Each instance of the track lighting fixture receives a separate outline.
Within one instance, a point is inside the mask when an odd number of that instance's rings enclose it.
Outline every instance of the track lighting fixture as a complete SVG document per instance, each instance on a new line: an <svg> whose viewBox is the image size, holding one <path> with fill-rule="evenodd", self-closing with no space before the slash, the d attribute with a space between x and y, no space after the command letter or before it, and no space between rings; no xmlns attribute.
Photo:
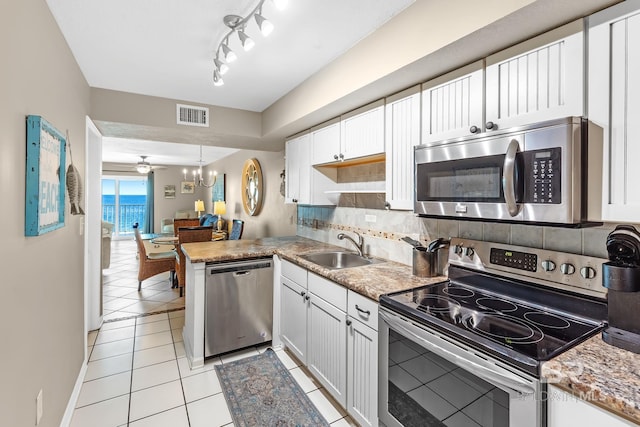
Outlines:
<svg viewBox="0 0 640 427"><path fill-rule="evenodd" d="M222 86L224 83L221 76L225 74L229 69L228 64L236 60L237 56L229 46L229 38L233 32L237 32L241 45L245 51L249 51L255 46L255 42L245 32L246 26L253 17L262 35L266 37L272 32L274 28L273 24L262 15L262 6L266 0L260 0L255 8L244 18L237 15L228 15L224 17L223 22L230 30L223 38L219 44L215 52L213 79L215 86ZM288 0L272 0L277 9L283 9L287 6Z"/></svg>

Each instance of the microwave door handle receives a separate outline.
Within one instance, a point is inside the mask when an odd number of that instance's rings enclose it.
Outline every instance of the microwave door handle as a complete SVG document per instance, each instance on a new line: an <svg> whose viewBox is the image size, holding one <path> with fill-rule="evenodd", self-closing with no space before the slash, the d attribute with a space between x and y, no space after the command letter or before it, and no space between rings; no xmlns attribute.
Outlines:
<svg viewBox="0 0 640 427"><path fill-rule="evenodd" d="M516 156L519 146L518 141L513 138L509 144L505 155L502 180L503 189L505 200L509 214L513 217L518 214L518 206L516 202L515 185L515 170Z"/></svg>
<svg viewBox="0 0 640 427"><path fill-rule="evenodd" d="M499 373L460 356L442 347L423 336L427 333L414 326L410 323L401 319L392 317L381 311L379 314L390 328L400 332L409 337L434 353L450 361L472 373L478 377L499 387L508 389L520 396L532 395L536 390L528 383L514 376Z"/></svg>

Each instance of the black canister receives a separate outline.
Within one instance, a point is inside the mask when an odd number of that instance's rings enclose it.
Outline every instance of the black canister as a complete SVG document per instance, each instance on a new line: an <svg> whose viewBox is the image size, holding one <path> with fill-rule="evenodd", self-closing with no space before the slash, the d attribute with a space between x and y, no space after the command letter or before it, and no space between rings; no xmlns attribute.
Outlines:
<svg viewBox="0 0 640 427"><path fill-rule="evenodd" d="M608 289L608 326L602 333L603 340L610 344L640 354L640 233L631 225L621 225L609 234L606 244L610 262L603 264L603 286Z"/></svg>

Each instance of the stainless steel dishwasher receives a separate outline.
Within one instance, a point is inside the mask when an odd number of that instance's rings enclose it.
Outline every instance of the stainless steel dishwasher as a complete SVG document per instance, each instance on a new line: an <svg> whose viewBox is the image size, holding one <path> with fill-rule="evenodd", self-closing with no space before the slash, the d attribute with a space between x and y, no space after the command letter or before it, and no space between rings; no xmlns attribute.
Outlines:
<svg viewBox="0 0 640 427"><path fill-rule="evenodd" d="M273 262L271 258L264 258L243 261L208 264L206 268L205 289L205 358L250 346L272 341L273 303Z"/></svg>

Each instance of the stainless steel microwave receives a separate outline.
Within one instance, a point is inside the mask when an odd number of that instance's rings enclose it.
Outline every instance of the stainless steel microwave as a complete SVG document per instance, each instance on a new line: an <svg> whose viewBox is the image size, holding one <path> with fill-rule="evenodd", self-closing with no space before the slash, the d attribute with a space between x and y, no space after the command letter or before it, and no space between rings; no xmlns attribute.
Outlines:
<svg viewBox="0 0 640 427"><path fill-rule="evenodd" d="M576 226L599 221L601 216L602 156L602 130L580 117L571 117L499 131L489 132L480 135L416 146L414 156L414 212L420 216L478 219L482 220L566 225Z"/></svg>

